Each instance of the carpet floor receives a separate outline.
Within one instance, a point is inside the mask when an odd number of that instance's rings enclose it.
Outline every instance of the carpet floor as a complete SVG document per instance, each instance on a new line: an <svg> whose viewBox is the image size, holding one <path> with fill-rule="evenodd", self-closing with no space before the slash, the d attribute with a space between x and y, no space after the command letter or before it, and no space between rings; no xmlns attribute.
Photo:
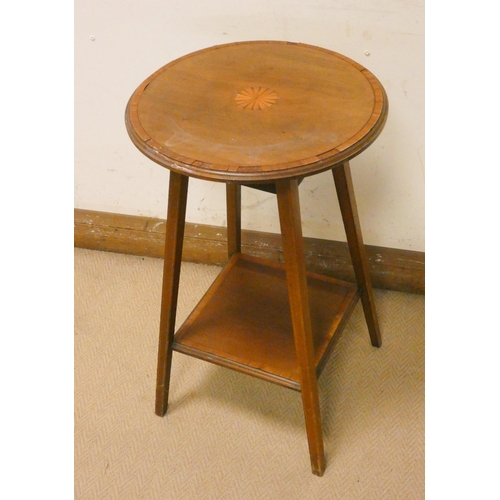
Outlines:
<svg viewBox="0 0 500 500"><path fill-rule="evenodd" d="M374 290L384 345L379 349L371 347L361 305L357 306L319 380L322 419L327 466L323 478L311 474L300 393L174 352L168 414L161 419L154 414L155 378L163 260L80 249L75 249L75 496L76 500L135 499L187 499L258 500L276 499L407 500L424 498L424 296L381 290ZM221 270L217 267L182 263L177 322L181 324Z"/></svg>

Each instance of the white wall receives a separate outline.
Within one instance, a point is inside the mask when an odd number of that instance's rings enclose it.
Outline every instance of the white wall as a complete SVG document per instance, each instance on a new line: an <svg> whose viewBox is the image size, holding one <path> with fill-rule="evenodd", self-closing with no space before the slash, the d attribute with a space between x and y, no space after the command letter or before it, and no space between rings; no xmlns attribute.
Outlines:
<svg viewBox="0 0 500 500"><path fill-rule="evenodd" d="M164 218L166 214L168 171L145 158L130 142L124 126L124 110L129 97L138 85L154 71L177 57L208 46L252 39L285 40L313 44L342 53L367 67L383 83L389 98L389 117L384 131L371 147L351 162L355 189L364 237L366 244L422 251L424 247L424 0L210 0L75 0L75 208ZM300 187L304 234L311 237L345 240L331 173L325 173L305 179ZM190 180L188 221L216 225L225 225L225 193L223 184ZM250 189L243 189L243 227L250 229L279 232L276 197Z"/></svg>

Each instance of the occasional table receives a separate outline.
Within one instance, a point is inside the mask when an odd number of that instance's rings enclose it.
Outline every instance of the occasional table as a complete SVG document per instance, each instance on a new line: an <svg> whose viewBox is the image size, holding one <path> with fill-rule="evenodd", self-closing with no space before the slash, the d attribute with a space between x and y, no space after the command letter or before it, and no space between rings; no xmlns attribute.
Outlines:
<svg viewBox="0 0 500 500"><path fill-rule="evenodd" d="M361 299L372 345L380 348L381 338L348 162L369 146L383 129L388 113L387 96L382 86L372 73L359 64L336 52L300 43L269 41L255 41L220 45L192 53L167 64L144 81L131 96L126 111L126 127L132 142L147 157L170 170L157 374L156 415L164 416L167 408L173 350L300 391L302 398L312 471L321 477L325 464L317 380L357 301ZM189 177L226 183L228 262L204 297L176 333L175 325ZM306 271L299 202L299 185L303 177L332 170L357 284L348 283ZM241 189L242 185L276 193L283 245L284 265L241 254Z"/></svg>

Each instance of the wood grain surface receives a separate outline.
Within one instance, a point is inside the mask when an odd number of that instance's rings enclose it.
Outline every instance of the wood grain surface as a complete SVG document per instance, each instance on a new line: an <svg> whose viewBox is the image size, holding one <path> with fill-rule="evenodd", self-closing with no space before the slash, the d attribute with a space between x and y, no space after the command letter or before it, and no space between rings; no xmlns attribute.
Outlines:
<svg viewBox="0 0 500 500"><path fill-rule="evenodd" d="M237 253L219 275L210 289L177 332L175 338L174 350L188 354L300 391L301 387L298 361L296 355L284 265ZM355 285L308 272L314 351L314 364L315 376L319 376L333 344L337 341L344 325L342 321L346 311L354 307L359 297Z"/></svg>
<svg viewBox="0 0 500 500"><path fill-rule="evenodd" d="M335 52L303 44L267 41L234 43L202 50L173 61L150 76L133 94L126 108L126 127L132 141L143 154L170 170L170 186L164 259L164 272L157 377L156 413L162 417L167 409L172 352L176 344L188 345L191 356L201 351L220 361L230 352L230 368L274 374L281 379L294 379L300 386L312 473L323 476L326 464L323 442L317 376L318 366L317 357L331 352L331 339L352 313L354 302L361 295L372 344L379 347L381 340L376 311L373 305L371 280L350 178L348 161L369 146L381 132L387 117L387 99L383 88L375 77L361 65ZM325 303L313 296L314 307L322 303L321 311L333 313L334 328L328 327L324 342L316 346L309 287L312 276L307 274L298 187L299 179L328 169L333 171L357 286L335 282L335 287L346 290L339 302L329 297ZM230 260L212 287L186 321L174 340L177 299L184 235L188 180L190 176L227 182L228 252ZM285 272L279 281L269 275L253 281L235 263L256 260L241 256L241 213L240 184L254 183L268 185L270 180L275 183L280 221ZM291 349L284 349L282 321L290 321ZM297 371L275 372L275 362L282 358ZM234 274L233 286L224 286ZM282 299L280 308L275 304L277 297ZM323 283L330 281L327 277L318 279Z"/></svg>
<svg viewBox="0 0 500 500"><path fill-rule="evenodd" d="M311 175L329 168L360 153L379 135L386 121L388 106L385 90L374 75L361 65L335 52L304 44L270 41L230 43L198 51L171 62L146 79L132 95L126 110L126 126L133 143L147 156L161 165L187 175L211 180L259 183L286 177Z"/></svg>
<svg viewBox="0 0 500 500"><path fill-rule="evenodd" d="M163 258L166 229L166 220L162 219L94 211L74 209L74 247L158 258ZM415 251L369 245L365 245L373 287L397 291L421 294L425 294L425 253ZM186 223L183 256L184 261L213 265L223 265L227 260L228 251L227 242L227 231L225 227ZM306 256L306 264L309 271L320 273L346 281L356 282L347 243L344 242L305 237L304 241ZM279 234L242 230L241 245L244 253L278 262L283 262L281 239Z"/></svg>

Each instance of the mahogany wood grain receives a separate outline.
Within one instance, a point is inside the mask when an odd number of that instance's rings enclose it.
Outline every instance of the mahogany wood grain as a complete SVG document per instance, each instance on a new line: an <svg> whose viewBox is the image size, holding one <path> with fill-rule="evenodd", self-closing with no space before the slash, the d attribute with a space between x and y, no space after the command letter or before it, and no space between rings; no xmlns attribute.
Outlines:
<svg viewBox="0 0 500 500"><path fill-rule="evenodd" d="M296 353L285 269L284 265L241 254L235 254L221 272L205 295L176 333L173 349L186 354L299 391L301 387L300 371ZM315 372L319 377L333 346L340 336L350 311L357 303L359 295L355 285L313 273L307 273Z"/></svg>
<svg viewBox="0 0 500 500"><path fill-rule="evenodd" d="M282 238L290 306L297 358L300 369L300 375L304 413L310 453L312 472L320 477L323 473L326 465L323 444L318 389L314 359L315 357L312 333L303 241L297 179L281 180L276 183Z"/></svg>
<svg viewBox="0 0 500 500"><path fill-rule="evenodd" d="M188 184L189 178L172 171L170 174L169 195L167 214L167 227L165 243L164 265L159 337L155 411L157 415L162 416L167 412L172 356L172 344L174 337L179 282L186 209Z"/></svg>
<svg viewBox="0 0 500 500"><path fill-rule="evenodd" d="M372 345L376 347L380 347L382 343L380 330L373 295L370 275L366 253L363 242L361 230L356 203L349 164L347 162L333 169L333 175L336 187L341 212L343 220L357 283L361 291L361 299Z"/></svg>
<svg viewBox="0 0 500 500"><path fill-rule="evenodd" d="M232 183L228 183L226 186L227 220L228 257L241 252L241 185Z"/></svg>
<svg viewBox="0 0 500 500"><path fill-rule="evenodd" d="M374 75L361 65L335 52L309 45L285 42L261 41L235 43L213 47L184 56L161 68L142 83L130 98L125 115L126 127L132 141L141 152L171 172L166 238L158 365L156 413L163 416L167 408L170 368L173 349L278 383L300 386L313 474L322 476L325 466L317 377L358 297L359 289L373 346L381 343L367 262L358 219L348 161L368 147L380 134L387 118L388 106L385 91ZM176 335L174 331L187 195L188 177L227 182L228 242L229 263ZM299 179L332 168L358 287L314 277L307 273L298 191ZM241 184L272 191L276 190L283 245L285 275L274 265L253 262L261 271L249 271L251 260L241 257ZM328 327L310 311L319 305L329 313ZM287 318L291 323L294 349L290 350L284 336ZM328 283L327 304L318 294L318 283ZM258 319L259 327L249 327Z"/></svg>
<svg viewBox="0 0 500 500"><path fill-rule="evenodd" d="M132 95L126 110L126 126L132 141L144 154L164 167L198 178L232 182L269 183L277 179L311 175L325 170L360 153L378 136L386 121L388 106L384 89L372 73L359 64L336 52L304 44L271 41L233 43L209 48L182 57L161 68L142 83Z"/></svg>

